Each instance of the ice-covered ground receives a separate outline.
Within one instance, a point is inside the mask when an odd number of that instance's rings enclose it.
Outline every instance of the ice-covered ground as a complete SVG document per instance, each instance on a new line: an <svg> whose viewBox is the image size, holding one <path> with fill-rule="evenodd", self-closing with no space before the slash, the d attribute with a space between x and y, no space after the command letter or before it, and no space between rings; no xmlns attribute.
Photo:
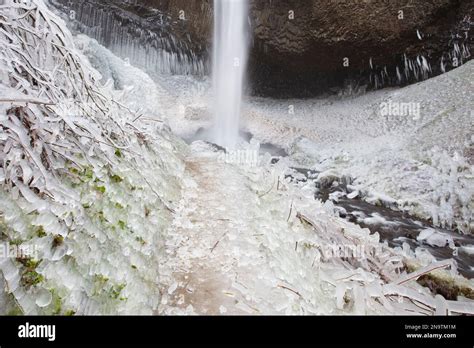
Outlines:
<svg viewBox="0 0 474 348"><path fill-rule="evenodd" d="M353 185L363 198L370 202L384 204L426 219L431 219L434 224L449 228L455 228L464 233L473 232L474 190L473 174L474 152L474 129L473 100L474 62L470 62L446 74L405 88L381 90L354 97L331 96L305 100L277 100L262 98L247 98L241 127L262 143L270 143L284 148L289 154L295 165L323 172L320 176L350 176L353 180ZM196 80L191 77L175 76L156 76L152 79L137 69L133 69L133 78L124 76L123 68L115 69L100 61L110 77L117 77L122 87L129 86L130 101L140 107L158 109L173 131L186 139L192 138L199 130L210 128L213 123L209 80ZM96 43L91 49L100 52L102 61L108 55ZM119 59L108 53L110 60Z"/></svg>
<svg viewBox="0 0 474 348"><path fill-rule="evenodd" d="M14 139L1 149L15 168L0 172L0 232L11 242L39 247L37 259L25 259L22 263L9 258L0 259L0 283L9 293L0 295L0 311L16 303L23 313L70 314L145 314L153 312L160 314L419 314L474 313L473 302L459 296L462 302L446 300L414 281L419 275L437 268L438 276L471 289L474 283L458 276L451 261L438 263L422 249L412 251L407 245L394 249L379 241L380 236L338 217L334 205L316 200L313 183L294 184L283 175L295 164L320 170L327 176L351 175L354 188L369 199L377 197L384 202L412 199L421 212L430 211L441 196L435 215L448 222L459 211L459 219L469 219L472 212L472 164L463 161L462 155L473 156L466 148L472 145L472 118L469 112L472 70L470 64L444 76L402 90L382 91L355 98L327 98L293 101L248 99L242 125L260 141L285 147L291 156L275 163L269 154L260 154L258 141L242 142L239 152L226 154L207 143L196 141L188 148L167 131L168 126L185 139L212 125L209 81L179 76L151 76L123 61L84 35L75 38L77 53L64 30L72 58L89 75L96 75L80 54L84 54L101 74L106 87L89 86L88 92L103 93L105 113L68 115L13 100L28 113L15 113L5 105L0 111L7 130L1 140ZM85 97L82 93L71 91L81 79L71 63L67 67L72 84L58 77L56 66L38 58L37 65L52 75L49 89L20 84L12 86L12 79L2 79L2 88L18 99L17 88L25 88L28 93L58 92L47 96L60 104L62 95ZM40 172L33 162L15 160L26 151L35 152L50 145L61 144L62 156L53 158L54 168ZM419 117L378 116L381 103L388 100L421 103ZM35 124L34 142L43 141L33 149L23 135L30 136L28 125ZM18 54L8 48L0 56L3 62ZM58 53L41 34L52 59ZM6 77L17 73L6 64L2 71ZM54 127L67 121L71 125L60 132ZM426 155L435 146L447 153ZM44 19L52 17L39 0ZM86 150L80 156L71 142ZM407 275L408 267L422 270ZM409 188L392 189L400 182ZM28 65L28 60L20 59L17 64ZM451 273L439 270L451 267Z"/></svg>
<svg viewBox="0 0 474 348"><path fill-rule="evenodd" d="M349 176L354 179L353 185L368 202L382 203L433 221L434 224L468 233L473 231L474 191L473 175L474 123L472 93L473 89L474 63L470 62L447 74L404 88L378 91L355 97L343 97L331 96L308 100L277 100L261 98L250 98L246 101L242 128L252 134L259 142L276 144L287 150L296 165L325 172L321 175ZM213 122L210 104L209 81L197 81L187 77L157 77L147 90L159 87L161 106L165 111L163 116L176 134L190 139L198 130L209 128ZM139 93L146 98L148 94Z"/></svg>
<svg viewBox="0 0 474 348"><path fill-rule="evenodd" d="M275 166L270 166L271 158L267 156L261 157L258 165L250 166L244 161L235 164L206 143L194 142L186 159L186 178L182 198L173 224L169 229L165 249L168 256L160 262L160 271L163 300L158 313L169 314L404 314L446 312L446 308L453 306L469 311L473 310L467 302L463 304L432 297L428 290L413 282L403 285L406 275L399 273L407 259L437 268L431 256L420 250L415 254L407 247L395 250L379 242L379 236L337 217L332 206L314 200L314 188L310 185L298 187L281 180L288 164L283 161ZM428 307L420 309L417 305L419 301ZM246 151L256 150L250 146Z"/></svg>
<svg viewBox="0 0 474 348"><path fill-rule="evenodd" d="M277 101L262 99L254 99L250 101L244 120L245 128L263 142L270 142L285 147L292 158L298 165L325 172L321 175L349 176L354 179L353 185L368 201L377 202L381 201L425 218L432 218L435 224L458 228L465 233L473 231L474 192L473 169L474 128L473 99L474 61L469 63L447 74L404 88L378 91L355 97L330 97L311 100Z"/></svg>
<svg viewBox="0 0 474 348"><path fill-rule="evenodd" d="M420 119L384 117L377 115L381 103L389 98L401 100L414 91L393 90L376 92L356 98L339 98L333 97L311 100L279 101L264 99L247 100L244 125L261 142L269 142L286 148L291 156L272 166L270 155L258 157L258 143L244 144L236 156L225 155L206 143L195 142L186 156L183 194L165 242L166 257L160 261L161 305L157 313L223 314L258 313L320 314L339 313L429 313L435 307L441 313L447 304L414 282L400 288L398 282L406 285L400 272L401 261L409 260L426 267L434 262L434 258L422 250L410 251L408 247L394 250L379 242L379 236L337 217L333 206L314 200L314 186L309 184L296 186L284 180L284 174L290 165L313 167L335 175L349 174L354 178L358 191L366 190L387 202L394 193L388 189L402 176L412 188L410 199L424 191L428 195L431 186L422 181L424 175L434 175L436 170L432 162L426 163L419 177L414 162L421 166L423 158L416 160L416 138L414 129L427 134L442 126L422 112ZM156 114L183 138L191 138L199 129L211 126L209 82L180 77L149 76L119 59L92 40L82 36L77 39L83 51L104 75L104 81L110 78L116 87L125 91L121 100L132 108L142 109L142 122L150 122L148 114ZM452 153L465 147L469 135L469 127L455 127L459 135L449 148L438 138L425 146L437 145ZM421 101L427 114L446 107L446 101L429 102L426 95ZM454 116L465 124L472 119L461 111ZM453 75L450 88L464 91ZM457 110L467 104L466 100L453 100ZM429 307L422 310L414 304L414 297ZM422 84L410 87L421 93L427 87ZM459 189L461 184L451 181L450 189Z"/></svg>

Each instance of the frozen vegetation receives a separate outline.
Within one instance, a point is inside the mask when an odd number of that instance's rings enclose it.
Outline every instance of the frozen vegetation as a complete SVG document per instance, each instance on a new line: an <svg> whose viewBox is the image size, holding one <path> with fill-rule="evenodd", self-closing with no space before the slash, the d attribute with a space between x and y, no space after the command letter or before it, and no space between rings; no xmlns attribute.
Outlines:
<svg viewBox="0 0 474 348"><path fill-rule="evenodd" d="M73 37L62 20L48 10L42 0L35 0L1 8L0 22L0 242L32 251L30 257L0 258L0 290L0 313L17 314L443 314L474 313L474 282L459 276L454 260L437 261L424 248L390 247L379 236L340 217L334 203L315 199L317 188L311 180L295 183L287 176L292 166L317 171L316 181L334 183L350 177L351 197L360 197L369 202L403 210L467 234L473 231L472 113L473 66L472 62L447 74L403 89L377 91L357 97L328 97L311 100L280 101L250 97L244 105L244 126L255 138L239 143L238 152L225 154L211 143L197 140L188 146L174 134L187 138L212 125L209 79L180 76L159 75L151 77L84 35ZM437 295L415 280L427 275L456 289L453 299ZM420 112L407 115L383 115L382 106L386 103L419 102ZM428 229L417 237L431 245L453 242ZM280 146L290 155L277 160L264 150L264 142ZM453 246L453 253L458 247L471 254L473 246ZM381 222L376 214L367 222Z"/></svg>
<svg viewBox="0 0 474 348"><path fill-rule="evenodd" d="M472 96L474 76L474 64L470 62L447 74L401 89L383 90L356 97L332 97L306 101L299 100L269 103L263 99L252 100L247 109L246 128L262 141L275 143L285 148L297 166L301 166L321 172L320 177L351 177L352 189L370 203L385 205L431 220L435 225L456 229L463 233L473 233L474 190L473 173L474 121ZM402 111L404 105L413 106Z"/></svg>
<svg viewBox="0 0 474 348"><path fill-rule="evenodd" d="M5 5L1 12L0 53L1 74L0 153L0 228L2 245L19 245L25 250L25 258L0 258L0 269L6 283L4 288L15 305L12 310L27 314L43 314L151 313L161 299L157 294L158 268L149 265L158 262L163 243L163 234L172 220L173 202L180 197L180 178L183 168L179 150L182 146L161 123L137 122L138 115L119 103L120 97L107 87L99 87L98 76L81 53L74 48L73 40L64 23L50 12L42 1L15 2L16 6Z"/></svg>
<svg viewBox="0 0 474 348"><path fill-rule="evenodd" d="M307 100L277 100L262 98L248 98L243 111L243 129L253 135L260 143L277 145L288 153L293 166L315 170L321 173L319 179L349 177L352 183L351 189L368 202L388 206L431 221L435 225L457 230L462 233L474 233L474 188L473 179L474 123L472 94L474 77L474 62L469 62L452 72L401 89L387 89L356 96L330 96ZM177 83L182 87L176 92L176 85L166 82L158 81L164 92L179 101L179 105L166 114L173 132L190 139L197 130L209 128L212 123L211 111L207 107L210 96L208 82Z"/></svg>

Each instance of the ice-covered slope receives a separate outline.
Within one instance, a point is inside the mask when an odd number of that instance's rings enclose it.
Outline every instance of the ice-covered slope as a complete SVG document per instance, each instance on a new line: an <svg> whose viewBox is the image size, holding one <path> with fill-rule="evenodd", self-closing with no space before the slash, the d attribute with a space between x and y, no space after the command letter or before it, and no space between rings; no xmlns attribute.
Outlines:
<svg viewBox="0 0 474 348"><path fill-rule="evenodd" d="M7 294L0 296L0 313L49 314L144 314L154 312L160 301L158 264L163 244L163 235L172 220L173 205L180 198L183 144L175 138L158 122L147 123L135 112L123 104L124 100L109 87L101 87L98 74L75 47L71 36L63 22L49 11L42 0L15 1L3 6L0 16L2 23L0 35L0 203L1 291Z"/></svg>
<svg viewBox="0 0 474 348"><path fill-rule="evenodd" d="M464 66L438 77L400 89L381 90L356 97L330 97L311 100L280 101L265 99L251 99L247 106L245 128L263 142L269 142L285 147L298 165L341 176L346 175L354 177L356 187L375 202L384 196L390 202L390 196L399 208L426 218L431 218L434 222L466 232L473 231L474 192L473 171L474 126L473 101L474 62L469 62Z"/></svg>
<svg viewBox="0 0 474 348"><path fill-rule="evenodd" d="M30 257L0 259L0 284L7 292L0 296L0 310L32 314L233 313L269 314L424 313L474 313L474 308L468 302L446 301L413 281L419 275L434 268L456 267L449 262L431 265L433 258L422 250L392 249L380 243L379 236L337 217L331 204L323 205L314 198L314 185L292 185L283 175L295 161L354 175L359 180L371 177L383 193L402 165L419 151L414 141L446 128L436 122L444 116L407 120L380 119L373 111L389 98L407 98L412 92L432 112L444 108L446 101L439 92L430 103L430 92L412 85L413 90L384 91L353 99L328 99L285 103L272 100L249 100L246 126L261 139L289 147L293 156L273 165L269 156L257 157L258 145L245 144L239 156L225 155L206 143L196 142L189 149L169 132L163 121L168 121L173 129L185 132L207 123L207 83L178 77L153 79L84 36L76 38L77 50L62 22L50 13L40 0L36 0L4 13L6 23L0 35L4 49L0 53L2 91L0 141L0 231L3 244L34 248ZM31 28L35 13L49 19L47 30L31 35L24 33L23 40L31 40L39 50L36 54L18 47L20 42L11 39L21 27L8 24L19 19L24 27ZM444 147L449 155L464 148L463 136L472 133L467 126L458 128L456 121L448 130L458 136L450 149L443 140L424 143ZM460 76L451 74L438 81L447 89L464 93ZM468 102L452 95L453 115L466 124L470 118L459 112ZM449 172L449 190L461 187L454 173L464 173L454 166ZM442 276L471 288L473 283L442 272ZM419 273L406 275L407 265L428 266ZM415 189L430 192L430 186L415 182ZM101 71L101 77L92 69L83 54ZM28 12L28 5L39 6L38 12ZM101 78L112 82L99 88ZM361 189L373 183L360 181ZM432 162L426 168L441 168Z"/></svg>
<svg viewBox="0 0 474 348"><path fill-rule="evenodd" d="M473 98L474 62L469 62L459 68L429 80L402 88L381 90L357 96L332 96L303 100L279 100L264 98L248 98L245 104L242 127L254 135L257 140L263 143L271 143L285 148L297 166L303 166L339 176L347 175L353 178L358 190L372 202L382 202L427 219L431 219L434 223L465 232L473 232L473 197L474 131ZM186 138L192 138L194 133L201 128L209 128L212 124L212 113L208 106L211 99L208 82L176 77L169 79L158 77L153 80L160 89L160 95L166 96L164 104L167 111L163 116L168 122L174 132Z"/></svg>
<svg viewBox="0 0 474 348"><path fill-rule="evenodd" d="M447 301L439 296L435 298L428 289L416 283L417 274L406 274L405 265L414 264L428 266L420 274L438 267L444 268L451 264L450 260L438 263L427 253L420 249L413 253L408 246L394 250L381 243L378 235L338 217L331 204L325 205L314 199L314 186L309 183L295 186L283 178L288 164L285 160L273 166L269 156L261 157L258 162L244 161L245 155L256 150L251 146L242 150L240 161L227 157L208 144L195 141L190 154L186 158L185 191L168 234L165 248L167 257L162 259L160 270L163 298L159 313L172 314L418 314L473 312L474 307L467 302ZM439 274L446 279L456 279L467 288L472 288L474 282ZM417 306L418 301L426 305L424 310Z"/></svg>
<svg viewBox="0 0 474 348"><path fill-rule="evenodd" d="M242 127L254 135L261 143L271 143L285 148L290 154L296 165L315 169L339 176L347 175L353 178L358 190L372 202L386 201L391 205L450 228L456 228L463 232L473 232L473 174L474 122L472 96L473 92L474 62L469 62L459 68L429 80L402 88L381 90L357 96L333 96L302 100L279 100L264 98L248 98L245 104ZM169 124L173 132L187 139L192 138L198 130L210 128L213 122L212 111L209 107L212 103L209 81L179 76L168 77L154 76L152 81L133 72L127 73L130 101L139 94L140 106L144 108L154 108L157 102L165 112L160 112L160 117ZM118 77L118 81L122 81L123 71L139 70L132 67L113 63L114 56L92 41L87 46L87 53L109 77Z"/></svg>
<svg viewBox="0 0 474 348"><path fill-rule="evenodd" d="M247 158L255 159L255 148L243 148L236 158L217 153L209 146L198 142L192 145L192 152L186 156L183 198L177 206L175 218L166 235L166 257L160 261L163 301L158 313L294 313L402 313L406 310L415 310L410 303L389 295L382 307L372 302L375 298L382 299L384 291L414 296L413 289L422 291L424 300L436 307L426 290L413 283L406 289L385 287L387 280L385 272L392 272L391 263L403 259L424 265L434 262L434 258L421 249L416 251L387 249L379 243L377 235L370 236L367 231L336 217L330 204L324 207L313 198L315 188L310 185L294 188L283 180L285 168L297 161L310 167L317 162L320 148L308 139L298 142L302 152L293 151L293 156L276 167L269 164L269 157L263 158L258 167ZM125 89L124 100L139 105L144 110L152 110L160 105L163 111L159 115L170 124L173 130L185 136L198 128L209 124L207 83L179 77L164 79L159 76L152 80L139 70L125 63L92 40L80 36L83 51L91 60L117 87ZM295 150L297 146L289 146L302 134L310 134L318 126L331 128L329 115L323 122L311 122L311 104L334 104L326 111L336 113L333 133L321 132L330 151L336 151L338 143L333 138L345 136L355 144L367 144L366 149L359 148L360 157L367 155L370 164L371 149L367 139L374 139L353 129L338 129L338 114L335 110L353 111L353 122L370 123L362 117L368 105L376 106L381 95L392 95L395 91L382 91L358 98L299 101L290 102L297 114L300 106L309 113L306 121L288 113L288 103L251 99L247 104L247 110L262 110L260 114L248 120L248 128L264 141L273 142ZM362 267L365 271L357 269L365 262L357 258L348 263L342 262L339 257L317 258L324 252L332 252L332 248L341 245L348 251L364 248L385 250L388 263L378 261L378 270ZM384 146L396 149L401 143L400 138L386 136ZM318 225L315 229L302 218L296 218L296 212L302 213ZM299 132L285 126L290 122L299 123ZM378 125L375 121L372 131L378 131ZM351 231L347 240L343 231ZM391 279L399 277L396 273L392 273ZM333 278L328 273L342 276ZM355 285L362 281L364 285L360 287Z"/></svg>

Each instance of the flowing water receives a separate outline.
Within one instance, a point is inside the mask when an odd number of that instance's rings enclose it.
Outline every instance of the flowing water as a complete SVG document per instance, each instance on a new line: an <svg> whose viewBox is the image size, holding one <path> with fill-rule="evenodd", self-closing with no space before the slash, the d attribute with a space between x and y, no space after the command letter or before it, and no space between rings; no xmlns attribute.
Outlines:
<svg viewBox="0 0 474 348"><path fill-rule="evenodd" d="M411 216L403 212L380 206L370 204L359 198L348 198L345 194L335 200L331 198L331 194L340 193L348 193L347 185L341 182L336 185L322 186L320 182L315 182L318 189L315 197L325 202L330 201L337 207L338 216L369 230L373 233L379 233L382 242L387 242L390 247L402 247L406 242L412 250L419 248L426 249L437 261L452 259L456 261L459 273L469 279L474 279L474 256L471 250L474 245L474 237L470 235L463 235L455 231L433 226L431 222ZM319 173L310 169L300 168L293 168L294 172L303 175L303 179L297 179L291 175L286 175L293 181L303 181L314 180ZM435 245L426 240L420 239L421 234L429 229L445 239L446 243ZM447 241L452 240L452 245Z"/></svg>
<svg viewBox="0 0 474 348"><path fill-rule="evenodd" d="M246 33L247 13L247 0L214 0L214 39L213 62L213 77L215 102L214 111L216 122L214 133L214 140L217 144L229 148L234 148L239 138L239 125L244 77L247 60L247 37Z"/></svg>

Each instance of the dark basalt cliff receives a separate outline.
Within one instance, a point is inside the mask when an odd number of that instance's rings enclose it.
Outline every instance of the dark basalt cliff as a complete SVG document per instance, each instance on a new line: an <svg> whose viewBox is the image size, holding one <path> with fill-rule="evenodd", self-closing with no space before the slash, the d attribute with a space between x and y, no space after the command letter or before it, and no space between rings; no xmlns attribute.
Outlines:
<svg viewBox="0 0 474 348"><path fill-rule="evenodd" d="M471 33L474 20L474 0L250 0L251 50L249 69L249 80L253 93L284 97L313 95L332 88L366 86L370 88L411 83L448 70L469 60L473 44ZM149 47L175 53L177 61L189 64L183 71L172 64L171 72L203 74L209 71L209 54L212 41L212 0L110 0L106 3L98 0L71 1L67 0L54 0L53 3L63 10L75 9L78 13L77 20L87 27L108 26L111 20L117 22L122 31L120 35ZM97 35L99 40L108 45L117 40L112 33L103 30ZM91 10L84 15L84 6L90 6Z"/></svg>
<svg viewBox="0 0 474 348"><path fill-rule="evenodd" d="M378 0L359 1L355 0L335 0L329 1L307 0L274 0L270 2L256 0L253 4L255 47L253 51L251 68L258 90L273 92L268 88L275 88L275 93L289 87L303 94L325 89L332 85L339 86L349 79L355 82L375 86L410 83L440 71L442 59L446 70L468 59L468 51L462 52L472 44L469 34L472 27L469 16L474 20L474 1L438 0L394 0L390 1ZM421 56L425 58L432 71L426 71ZM289 13L294 10L294 20L289 20Z"/></svg>

